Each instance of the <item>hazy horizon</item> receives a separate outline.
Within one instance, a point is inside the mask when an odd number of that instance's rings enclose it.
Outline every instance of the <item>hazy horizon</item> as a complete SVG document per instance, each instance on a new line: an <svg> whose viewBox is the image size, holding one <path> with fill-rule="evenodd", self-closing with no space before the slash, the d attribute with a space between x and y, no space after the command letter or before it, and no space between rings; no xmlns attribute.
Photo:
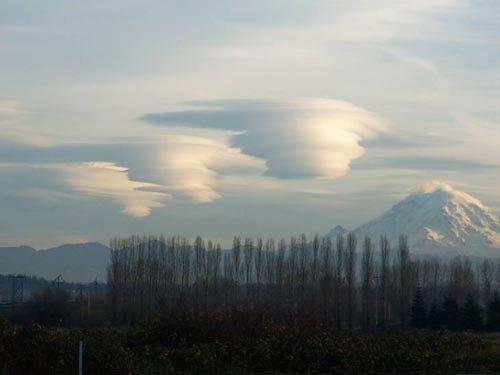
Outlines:
<svg viewBox="0 0 500 375"><path fill-rule="evenodd" d="M253 237L287 237L301 233L322 235L338 224L351 230L380 214L428 181L441 181L476 197L499 214L500 201L500 3L492 0L479 2L465 0L377 1L327 1L185 2L115 0L66 3L0 0L0 73L3 91L0 95L0 246L29 245L39 249L67 243L97 241L107 244L110 238L135 234L175 234L192 238L199 235L228 244L234 234Z"/></svg>

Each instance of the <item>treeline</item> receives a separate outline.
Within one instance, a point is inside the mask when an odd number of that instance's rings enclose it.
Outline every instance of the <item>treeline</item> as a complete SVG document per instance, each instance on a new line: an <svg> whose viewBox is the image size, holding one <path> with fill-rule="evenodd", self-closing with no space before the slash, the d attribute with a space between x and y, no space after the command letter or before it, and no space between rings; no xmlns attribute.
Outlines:
<svg viewBox="0 0 500 375"><path fill-rule="evenodd" d="M71 294L65 289L53 287L36 290L25 303L0 306L0 317L5 318L13 322L24 325L36 323L46 326L61 327L72 327L76 326L83 327L109 325L109 310L106 298L94 293L86 295L80 298Z"/></svg>
<svg viewBox="0 0 500 375"><path fill-rule="evenodd" d="M500 261L485 259L479 265L462 256L445 263L438 259L412 260L406 236L402 235L397 244L390 244L384 235L376 243L368 237L359 241L352 233L335 239L315 237L311 242L303 235L286 240L235 238L231 250L223 250L219 244L198 237L192 244L185 238L143 237L134 236L126 239L116 239L111 242L112 255L108 271L108 293L111 319L114 324L131 324L149 320L158 315L168 318L183 318L219 315L247 314L279 322L284 321L340 329L366 329L414 326L422 327L459 329L463 328L500 327L500 304L497 299L500 288Z"/></svg>
<svg viewBox="0 0 500 375"><path fill-rule="evenodd" d="M40 277L25 275L21 275L26 277L23 281L23 298L24 302L29 300L34 292L41 289L58 287L66 290L71 293L77 292L81 284L63 281L59 282L52 280L48 280ZM0 302L7 303L12 301L12 284L11 275L0 275ZM21 300L16 302L22 302Z"/></svg>
<svg viewBox="0 0 500 375"><path fill-rule="evenodd" d="M21 324L37 323L49 326L91 326L109 324L109 309L107 305L107 288L106 284L95 282L85 284L45 279L31 276L26 276L22 278L23 288L22 299L17 295L14 302L12 298L13 282L12 277L5 275L0 275L0 289L2 298L0 305L0 316Z"/></svg>

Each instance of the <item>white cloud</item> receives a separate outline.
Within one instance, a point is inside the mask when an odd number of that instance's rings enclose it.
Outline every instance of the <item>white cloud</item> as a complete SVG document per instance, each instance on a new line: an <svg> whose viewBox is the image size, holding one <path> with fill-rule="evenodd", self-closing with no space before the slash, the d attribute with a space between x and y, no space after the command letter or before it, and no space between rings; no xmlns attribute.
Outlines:
<svg viewBox="0 0 500 375"><path fill-rule="evenodd" d="M5 100L0 102L0 124L10 123L12 122L16 122L23 118L27 113L23 106L20 102L14 101L9 101Z"/></svg>
<svg viewBox="0 0 500 375"><path fill-rule="evenodd" d="M187 199L201 203L208 203L220 198L219 189L225 176L239 176L250 173L261 175L265 168L265 161L243 154L240 149L228 146L228 133L210 131L194 132L190 135L169 134L163 130L153 137L145 136L134 140L133 149L128 153L119 153L114 156L122 160L125 154L124 164L105 161L83 162L65 162L67 148L77 147L66 143L61 154L57 147L50 155L55 155L60 162L0 162L0 169L14 171L20 169L45 170L44 179L38 184L16 188L15 195L52 203L60 203L76 197L75 192L81 195L108 199L117 203L123 207L122 212L128 215L138 217L148 216L154 208L164 207L166 201L174 197ZM115 145L116 139L109 143L103 143L93 149L106 154L106 149ZM130 165L136 178L132 179L129 175L130 169L121 165ZM85 151L81 157L87 157Z"/></svg>
<svg viewBox="0 0 500 375"><path fill-rule="evenodd" d="M18 196L26 198L39 200L53 204L57 204L76 198L73 194L66 192L52 189L36 187L28 187L24 188L16 189L15 196Z"/></svg>
<svg viewBox="0 0 500 375"><path fill-rule="evenodd" d="M129 179L128 169L111 162L97 161L99 162L69 163L0 163L0 171L14 171L18 170L43 171L43 181L40 181L40 185L20 186L13 192L16 196L44 201L51 203L59 203L76 198L74 192L85 196L110 199L120 205L124 214L136 217L144 217L151 214L152 209L163 207L170 196L162 185Z"/></svg>
<svg viewBox="0 0 500 375"><path fill-rule="evenodd" d="M422 185L419 190L425 193L433 193L431 192L442 190L440 191L452 192L454 189L451 184L445 182L439 181L427 181L422 184Z"/></svg>
<svg viewBox="0 0 500 375"><path fill-rule="evenodd" d="M0 140L6 140L12 142L38 147L51 147L55 142L48 136L40 133L31 129L27 122L33 115L33 112L28 109L23 103L17 101L7 100L0 100Z"/></svg>
<svg viewBox="0 0 500 375"><path fill-rule="evenodd" d="M189 110L146 115L145 119L153 123L174 126L209 128L237 131L238 134L232 137L233 146L242 148L243 153L265 160L267 167L266 174L280 178L318 178L333 179L346 175L352 161L361 157L366 151L360 143L364 140L375 138L378 134L389 131L388 125L384 119L373 113L347 102L329 99L304 99L295 101L282 102L250 101L218 101L198 103L202 107L212 104L213 109ZM167 159L185 159L178 154L179 150L170 150ZM190 103L191 107L197 103Z"/></svg>
<svg viewBox="0 0 500 375"><path fill-rule="evenodd" d="M13 206L12 192L74 208L90 196L125 207L139 200L135 208L127 210L136 215L146 214L169 200L152 192L207 203L224 196L217 204L188 214L191 204L171 205L166 216L175 215L179 231L199 230L194 221L203 214L224 217L226 222L212 226L212 231L227 236L236 206L250 219L269 220L271 231L295 220L300 230L318 230L329 221L360 224L428 178L469 184L472 193L499 210L499 170L487 166L498 163L498 63L492 56L498 55L497 1L475 2L468 0L358 0L323 0L315 2L289 0L283 13L283 1L227 2L214 17L202 17L214 7L207 3L198 13L183 4L157 3L152 12L135 5L126 12L122 6L103 13L100 5L88 3L72 10L50 7L34 14L29 25L14 22L0 29L4 59L0 60L0 70L8 72L1 84L4 94L21 102L0 101L0 162L53 163L51 171L0 174L5 215L2 235L25 237L23 226L9 225L18 216L34 228L58 227L54 220L39 221L27 211ZM208 130L168 129L136 123L133 118L182 100L229 98L294 98L305 96L344 98L356 104L354 112L339 107L339 102L324 103L276 102L214 102L190 105L194 113L177 113L176 117L192 116L190 126L222 127L226 137L217 138ZM365 142L385 131L385 122L364 107L393 120L391 127L404 142L398 145L397 137L383 137L373 142ZM103 231L123 230L123 222L111 212L103 225ZM162 217L135 223L136 230L155 230L163 225ZM246 213L247 208L279 203L283 203L282 210L266 208L260 217ZM115 182L109 186L92 181L90 177L102 176ZM81 165L86 160L107 160L116 164ZM260 224L248 223L232 230L263 228ZM17 19L24 23L25 6L19 6ZM325 209L340 204L346 207L345 211ZM90 29L86 19L98 19ZM56 22L63 13L66 22ZM232 139L227 130L237 130ZM134 184L153 184L141 188Z"/></svg>
<svg viewBox="0 0 500 375"><path fill-rule="evenodd" d="M433 36L436 31L446 31L440 21L439 16L455 11L466 8L469 2L468 0L433 0L401 1L383 0L374 2L369 0L365 0L360 3L344 2L344 8L334 27L339 38L351 40L382 41L412 39L421 39ZM448 36L450 33L442 33L436 37Z"/></svg>
<svg viewBox="0 0 500 375"><path fill-rule="evenodd" d="M152 209L165 206L165 202L170 196L164 192L145 190L148 189L161 189L160 185L144 182L131 180L127 173L127 169L119 166L113 163L103 162L93 162L67 166L62 169L63 171L61 179L64 184L74 190L87 195L108 198L118 203L123 207L122 212L130 216L139 217L144 217L150 215Z"/></svg>
<svg viewBox="0 0 500 375"><path fill-rule="evenodd" d="M178 194L202 203L211 202L221 197L216 190L220 183L220 173L238 173L249 170L261 170L265 168L263 161L243 154L239 149L230 147L222 140L218 140L193 136L170 136L163 143L159 152L158 166L161 173L160 177L165 183L166 188Z"/></svg>

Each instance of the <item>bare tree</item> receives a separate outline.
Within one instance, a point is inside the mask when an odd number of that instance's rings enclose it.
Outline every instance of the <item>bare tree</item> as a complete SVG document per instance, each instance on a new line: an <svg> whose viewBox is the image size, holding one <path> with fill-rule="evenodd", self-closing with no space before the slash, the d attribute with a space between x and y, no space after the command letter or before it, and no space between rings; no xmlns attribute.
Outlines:
<svg viewBox="0 0 500 375"><path fill-rule="evenodd" d="M364 238L360 268L356 264L356 238L351 234L346 238L338 236L335 250L329 238L316 238L309 244L304 235L291 239L289 247L284 239L279 242L276 250L274 241L258 239L255 246L252 238L245 239L243 249L239 237L234 238L232 250L223 252L220 245L197 237L192 246L187 239L176 237L133 237L111 240L111 259L107 270L109 301L112 322L119 324L132 324L146 320L159 313L165 316L208 316L221 310L228 314L244 311L275 320L291 319L304 323L352 329L362 327L368 329L379 323L386 328L389 324L407 325L412 294L418 287L425 301L435 313L447 297L456 299L460 306L468 294L483 296L479 301L484 307L500 284L500 263L485 259L480 263L472 263L470 259L459 257L447 262L431 259L411 261L407 238L401 235L397 253L391 258L389 241L382 235L380 242L380 259L374 261L374 247L370 238ZM361 314L357 314L357 302L361 302Z"/></svg>
<svg viewBox="0 0 500 375"><path fill-rule="evenodd" d="M374 310L373 305L373 290L374 272L373 249L372 241L369 237L365 237L364 241L362 261L362 309L363 325L366 330L372 327L372 314Z"/></svg>
<svg viewBox="0 0 500 375"><path fill-rule="evenodd" d="M336 251L334 267L334 288L335 310L335 323L338 330L342 329L343 322L344 308L344 284L345 280L344 275L344 237L340 235L337 237L336 246Z"/></svg>
<svg viewBox="0 0 500 375"><path fill-rule="evenodd" d="M285 296L285 285L287 277L286 268L286 263L285 258L286 254L287 244L285 239L281 239L278 244L278 250L276 260L276 269L275 282L277 293L278 307L279 312L286 307ZM270 243L274 245L274 241Z"/></svg>
<svg viewBox="0 0 500 375"><path fill-rule="evenodd" d="M307 302L306 297L306 290L308 282L309 260L308 247L307 240L305 234L303 234L299 237L298 246L298 251L299 255L298 264L298 278L299 290L298 309L300 315L305 315L308 310L306 306Z"/></svg>
<svg viewBox="0 0 500 375"><path fill-rule="evenodd" d="M193 276L194 282L195 280L194 289L195 295L193 307L195 308L196 313L200 313L202 310L202 308L205 304L201 293L204 289L205 279L206 261L205 257L206 253L205 248L205 244L202 238L199 236L195 239L194 246L194 255Z"/></svg>
<svg viewBox="0 0 500 375"><path fill-rule="evenodd" d="M398 253L399 267L399 282L400 304L400 320L402 325L405 326L407 325L407 321L410 309L411 297L411 265L409 253L408 241L406 235L401 235L399 239L399 249Z"/></svg>
<svg viewBox="0 0 500 375"><path fill-rule="evenodd" d="M235 307L231 297L234 297L234 283L235 285L234 276L234 262L230 254L226 253L223 259L224 278L223 289L224 299L224 303L226 315L229 315L231 311Z"/></svg>
<svg viewBox="0 0 500 375"><path fill-rule="evenodd" d="M233 240L232 255L233 268L232 273L233 281L234 303L234 307L237 311L239 307L239 294L241 266L241 242L240 238L236 236Z"/></svg>
<svg viewBox="0 0 500 375"><path fill-rule="evenodd" d="M389 321L390 317L389 302L390 280L390 245L388 240L386 236L381 236L380 243L380 257L379 272L380 306L381 314L380 312L381 323L382 327L387 328Z"/></svg>
<svg viewBox="0 0 500 375"><path fill-rule="evenodd" d="M286 285L288 286L287 291L287 305L290 312L294 319L297 315L297 294L298 272L298 242L295 237L291 237L290 242L288 258L288 270L287 268L288 274Z"/></svg>
<svg viewBox="0 0 500 375"><path fill-rule="evenodd" d="M250 291L251 284L252 278L252 270L254 259L254 249L253 240L246 237L244 245L244 261L245 273L246 307L247 311L249 309Z"/></svg>
<svg viewBox="0 0 500 375"><path fill-rule="evenodd" d="M481 278L481 284L484 304L486 305L489 303L493 293L494 270L495 272L493 260L489 259L484 259L481 264L480 274Z"/></svg>
<svg viewBox="0 0 500 375"><path fill-rule="evenodd" d="M264 261L265 261L264 257L263 242L262 238L258 238L255 255L255 271L257 292L256 299L257 299L256 303L260 308L261 300L262 277L264 270Z"/></svg>
<svg viewBox="0 0 500 375"><path fill-rule="evenodd" d="M332 268L333 264L332 245L331 240L328 236L322 239L321 248L321 259L320 280L320 294L322 302L322 306L323 324L328 327L330 324L331 302L332 296L333 272Z"/></svg>
<svg viewBox="0 0 500 375"><path fill-rule="evenodd" d="M312 315L315 321L317 317L317 312L318 308L317 303L318 276L319 268L319 254L320 242L318 236L316 235L313 240L312 247L312 259L310 269L311 269L310 273L311 293L310 311L311 317Z"/></svg>
<svg viewBox="0 0 500 375"><path fill-rule="evenodd" d="M354 318L356 310L356 253L357 241L355 236L353 233L349 233L347 240L347 246L345 256L346 293L347 309L347 325L349 330L352 330L354 325Z"/></svg>

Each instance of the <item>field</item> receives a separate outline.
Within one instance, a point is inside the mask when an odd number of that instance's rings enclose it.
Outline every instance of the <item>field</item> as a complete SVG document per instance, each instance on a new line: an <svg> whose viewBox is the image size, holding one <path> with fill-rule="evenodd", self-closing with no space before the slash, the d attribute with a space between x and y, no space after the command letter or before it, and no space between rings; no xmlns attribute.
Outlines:
<svg viewBox="0 0 500 375"><path fill-rule="evenodd" d="M484 336L472 333L426 333L422 332L362 333L337 333L315 328L295 327L240 319L182 320L162 322L157 321L145 326L129 329L104 328L68 329L47 328L36 325L18 326L4 320L0 321L0 349L1 375L33 374L46 375L76 374L78 340L84 340L84 374L127 375L174 374L397 374L500 373L500 344L498 335L490 334Z"/></svg>

